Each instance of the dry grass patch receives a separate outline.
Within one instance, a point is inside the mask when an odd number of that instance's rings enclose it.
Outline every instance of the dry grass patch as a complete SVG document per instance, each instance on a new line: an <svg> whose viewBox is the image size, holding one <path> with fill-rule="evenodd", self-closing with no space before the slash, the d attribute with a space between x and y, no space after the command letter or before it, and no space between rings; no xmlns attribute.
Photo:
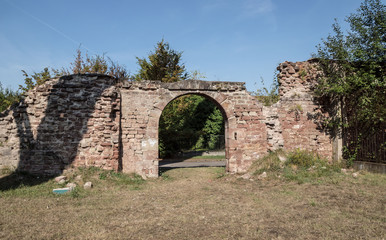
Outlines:
<svg viewBox="0 0 386 240"><path fill-rule="evenodd" d="M89 191L82 190L77 198L70 195L58 196L50 193L32 196L21 192L11 194L18 189L2 191L0 199L1 208L0 215L0 239L7 239L229 239L357 239L361 238L372 239L386 238L385 197L386 176L366 173L355 179L348 175L331 176L337 181L328 181L299 184L295 181L285 181L278 179L252 181L239 179L237 175L224 175L224 168L193 168L191 169L175 169L164 172L159 179L143 181L134 176L116 176L111 172L99 171L82 173L94 182L94 188ZM35 186L23 187L30 190L48 192L55 184L52 180Z"/></svg>

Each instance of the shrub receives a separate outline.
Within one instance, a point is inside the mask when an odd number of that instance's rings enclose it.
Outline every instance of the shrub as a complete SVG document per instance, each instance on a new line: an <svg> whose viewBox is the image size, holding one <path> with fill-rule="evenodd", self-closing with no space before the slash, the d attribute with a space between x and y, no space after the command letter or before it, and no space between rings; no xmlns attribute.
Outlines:
<svg viewBox="0 0 386 240"><path fill-rule="evenodd" d="M0 112L4 111L5 110L10 106L19 101L20 101L20 94L16 91L14 91L8 88L3 88L1 82L0 83Z"/></svg>
<svg viewBox="0 0 386 240"><path fill-rule="evenodd" d="M279 157L280 156L281 156L285 157L286 153L281 149L274 151L257 160L252 164L251 169L254 175L260 174L265 171L279 171L282 167L283 169L284 165L281 161Z"/></svg>
<svg viewBox="0 0 386 240"><path fill-rule="evenodd" d="M288 160L286 161L286 165L295 165L300 168L309 168L315 166L321 167L322 166L326 166L327 164L327 160L321 158L319 155L312 152L305 150L297 149L294 151L289 153L288 156Z"/></svg>
<svg viewBox="0 0 386 240"><path fill-rule="evenodd" d="M300 184L306 182L317 182L324 181L323 178L327 179L334 175L339 174L341 170L341 163L337 163L329 164L327 159L321 157L317 154L308 150L297 149L291 152L286 152L280 149L273 152L271 152L265 156L255 161L250 168L250 172L254 175L259 175L264 172L267 172L269 178L279 178L297 182Z"/></svg>

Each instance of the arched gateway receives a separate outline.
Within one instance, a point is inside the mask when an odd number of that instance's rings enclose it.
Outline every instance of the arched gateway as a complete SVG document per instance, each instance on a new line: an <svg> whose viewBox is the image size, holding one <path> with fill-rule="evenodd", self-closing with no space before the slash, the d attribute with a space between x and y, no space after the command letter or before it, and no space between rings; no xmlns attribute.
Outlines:
<svg viewBox="0 0 386 240"><path fill-rule="evenodd" d="M171 83L164 83L157 81L145 81L128 83L122 87L121 92L122 105L121 116L122 140L122 170L125 172L135 172L144 176L153 177L158 176L158 131L159 121L162 111L169 102L183 95L190 94L196 94L204 96L211 99L223 113L225 124L225 137L226 159L227 172L241 172L246 170L250 165L252 160L257 158L267 152L266 143L266 127L262 118L262 105L250 96L245 88L244 83L230 82L219 82L197 81L189 80Z"/></svg>

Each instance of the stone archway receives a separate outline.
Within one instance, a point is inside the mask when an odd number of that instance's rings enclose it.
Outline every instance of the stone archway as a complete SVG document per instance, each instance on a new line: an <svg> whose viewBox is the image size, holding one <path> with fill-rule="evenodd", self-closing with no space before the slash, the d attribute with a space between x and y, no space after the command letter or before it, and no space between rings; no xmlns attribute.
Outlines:
<svg viewBox="0 0 386 240"><path fill-rule="evenodd" d="M248 168L253 160L266 153L266 127L262 120L262 106L245 90L244 83L230 82L218 82L196 81L189 80L172 83L164 83L156 81L131 82L121 88L122 101L121 105L122 151L122 168L123 172L134 172L145 177L158 177L158 133L159 119L165 106L174 99L187 94L195 94L202 95L211 99L218 105L226 119L226 145L227 167L227 172L243 172Z"/></svg>
<svg viewBox="0 0 386 240"><path fill-rule="evenodd" d="M177 96L168 102L162 110L161 113L159 120L161 117L168 105L172 103L176 100L182 98L180 97L189 96L198 96L202 97L207 100L210 101L211 105L209 106L214 106L220 111L222 118L223 122L221 124L224 130L223 141L220 141L224 148L220 148L225 151L224 152L225 156L225 165L227 170L228 168L229 156L228 135L229 137L228 131L229 127L228 126L228 116L226 112L219 102L218 102L214 99L208 95L204 93L190 92L192 93L183 93ZM159 139L158 144L160 144L161 139L160 132L159 130L158 141ZM176 158L169 158L169 161L175 162L172 160ZM161 122L160 124L160 120L158 124L158 125L160 129ZM197 162L194 164L202 165L202 163L197 163ZM187 140L185 138L182 138L186 140L180 141L183 142ZM178 157L179 161L181 161L182 160ZM160 160L162 160L159 153ZM196 120L192 120L195 121L196 123Z"/></svg>

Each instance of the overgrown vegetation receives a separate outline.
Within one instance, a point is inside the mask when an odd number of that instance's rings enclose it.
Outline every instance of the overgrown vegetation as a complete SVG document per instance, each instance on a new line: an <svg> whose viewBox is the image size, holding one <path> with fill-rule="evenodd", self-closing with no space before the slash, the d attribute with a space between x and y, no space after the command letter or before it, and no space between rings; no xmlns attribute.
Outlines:
<svg viewBox="0 0 386 240"><path fill-rule="evenodd" d="M271 152L257 160L254 161L250 169L251 172L255 175L261 174L262 173L266 171L275 172L280 171L284 166L284 160L282 161L281 159L286 159L286 153L281 149Z"/></svg>
<svg viewBox="0 0 386 240"><path fill-rule="evenodd" d="M377 133L385 131L386 107L385 97L386 93L386 6L379 0L365 0L360 6L356 13L349 15L345 20L350 24L350 28L347 33L343 32L337 21L333 24L334 34L330 35L317 46L317 53L313 56L319 59L320 66L324 76L319 78L316 90L317 95L324 101L329 102L330 106L339 106L341 113L338 112L334 117L330 119L329 124L332 128L344 129L348 138L346 140L347 145L346 154L346 158L355 160L358 147L361 148L361 141ZM380 146L377 151L385 151L384 147Z"/></svg>
<svg viewBox="0 0 386 240"><path fill-rule="evenodd" d="M305 150L297 149L290 152L286 152L280 149L271 153L255 161L251 167L250 171L256 176L264 172L266 172L269 178L277 179L282 178L300 183L309 182L318 182L323 177L330 177L340 173L343 166L341 163L328 163L327 159L321 157L316 153Z"/></svg>
<svg viewBox="0 0 386 240"><path fill-rule="evenodd" d="M17 102L20 101L20 94L8 88L3 88L3 87L0 81L0 112L1 112L7 109L8 107Z"/></svg>
<svg viewBox="0 0 386 240"><path fill-rule="evenodd" d="M67 69L63 69L61 73L64 74L79 74L92 73L103 74L115 77L118 80L122 82L127 80L132 79L132 77L125 67L112 60L104 55L98 55L90 56L86 53L84 57L80 49L78 49L76 57L72 63L70 63L71 68Z"/></svg>
<svg viewBox="0 0 386 240"><path fill-rule="evenodd" d="M279 101L279 97L278 90L279 84L277 79L276 72L275 74L274 81L271 86L270 89L267 89L264 84L264 80L262 78L261 81L263 87L258 89L254 92L252 93L258 100L258 101L262 102L264 106L270 106L278 102Z"/></svg>
<svg viewBox="0 0 386 240"><path fill-rule="evenodd" d="M21 69L24 77L24 84L19 86L18 91L13 91L7 88L5 90L0 83L0 112L5 110L10 106L20 101L25 93L39 85L43 84L49 79L71 74L81 74L90 73L103 74L115 77L119 81L125 81L132 78L125 67L113 61L109 58L106 58L105 55L98 55L90 56L86 53L84 57L82 53L78 48L74 61L70 63L70 68L55 69L46 67L40 72L35 72L31 75Z"/></svg>
<svg viewBox="0 0 386 240"><path fill-rule="evenodd" d="M22 70L24 78L24 85L19 85L19 89L21 92L21 94L23 94L39 85L43 84L48 80L55 77L60 77L58 76L64 75L64 73L58 70L54 69L49 70L48 66L40 72L36 72L34 73L30 76L26 71Z"/></svg>
<svg viewBox="0 0 386 240"><path fill-rule="evenodd" d="M286 162L285 162L287 166L290 165L295 165L297 168L308 169L312 167L314 168L317 167L324 167L328 166L328 162L327 159L321 158L318 154L306 150L296 149L288 154L288 158Z"/></svg>

